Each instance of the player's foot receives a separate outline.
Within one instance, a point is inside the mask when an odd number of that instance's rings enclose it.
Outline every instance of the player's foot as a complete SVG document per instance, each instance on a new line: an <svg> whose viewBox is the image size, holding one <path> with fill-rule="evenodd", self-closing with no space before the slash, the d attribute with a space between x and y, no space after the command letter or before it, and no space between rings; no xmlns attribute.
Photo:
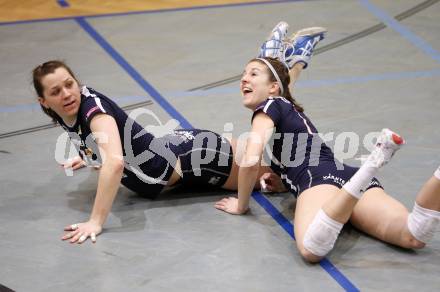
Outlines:
<svg viewBox="0 0 440 292"><path fill-rule="evenodd" d="M273 28L271 32L266 41L262 44L260 48L260 52L258 57L269 57L273 58L280 59L283 54L284 42L285 38L286 38L289 25L285 21L281 21Z"/></svg>
<svg viewBox="0 0 440 292"><path fill-rule="evenodd" d="M371 153L368 157L365 163L371 166L379 168L389 162L394 154L405 142L401 136L390 130L385 128L383 129L378 138L375 147Z"/></svg>
<svg viewBox="0 0 440 292"><path fill-rule="evenodd" d="M291 69L296 63L300 62L304 63L304 69L308 66L314 49L319 42L325 38L325 34L327 31L327 29L322 27L309 27L298 31L293 34L290 39L286 39L283 45L283 52L282 61Z"/></svg>

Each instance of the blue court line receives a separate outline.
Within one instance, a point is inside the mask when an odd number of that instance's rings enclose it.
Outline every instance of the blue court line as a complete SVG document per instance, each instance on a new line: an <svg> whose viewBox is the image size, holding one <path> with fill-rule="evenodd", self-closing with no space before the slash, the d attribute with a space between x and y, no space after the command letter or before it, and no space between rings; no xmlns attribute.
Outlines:
<svg viewBox="0 0 440 292"><path fill-rule="evenodd" d="M395 80L415 78L428 77L432 77L440 75L440 69L434 69L430 70L423 71L401 72L397 72L378 74L368 75L364 76L344 77L337 78L324 80L308 80L300 81L294 86L303 87L316 87L336 85L341 84L345 84L360 83L374 81Z"/></svg>
<svg viewBox="0 0 440 292"><path fill-rule="evenodd" d="M0 22L0 26L5 25L26 24L30 23L43 22L48 22L70 20L74 20L78 18L95 18L106 17L123 16L141 14L154 14L158 13L179 12L198 10L202 10L233 7L252 6L274 4L287 3L292 2L296 2L313 1L311 0L273 0L271 1L250 2L244 3L240 3L222 4L216 5L198 6L178 8L163 9L153 10L145 10L128 12L114 13L101 14L97 14L78 16L71 16L52 18L48 18L31 20L27 20L4 22Z"/></svg>
<svg viewBox="0 0 440 292"><path fill-rule="evenodd" d="M26 104L22 104L9 106L1 106L0 109L0 113L12 113L26 111L34 111L41 110L41 108L37 101L33 102L35 103Z"/></svg>
<svg viewBox="0 0 440 292"><path fill-rule="evenodd" d="M80 26L112 57L152 98L172 117L178 121L179 121L182 128L192 128L189 122L166 100L161 96L159 92L144 79L138 71L127 62L106 40L83 18L81 17L75 19Z"/></svg>
<svg viewBox="0 0 440 292"><path fill-rule="evenodd" d="M309 80L300 80L295 83L294 88L314 88L328 86L350 84L362 83L374 81L397 80L419 78L426 78L440 76L440 69L431 69L433 70L419 71L399 72L395 72L362 76L340 77L331 79ZM165 92L165 96L176 98L195 97L199 96L212 97L212 95L239 94L239 89L238 85L234 84L233 85L216 87L204 90L186 91L175 91Z"/></svg>
<svg viewBox="0 0 440 292"><path fill-rule="evenodd" d="M155 89L126 61L123 58L116 50L112 48L110 44L102 38L97 31L93 29L91 25L83 18L77 18L76 20L81 27L113 58L143 89L153 97L170 116L179 121L184 128L193 128L191 124L173 107L161 96L159 92ZM345 289L349 291L359 291L340 271L327 260L323 260L320 264L323 269L328 273ZM259 197L254 192L253 197L258 197L257 203L264 202L263 208L267 208L271 211L269 213L285 230L290 228L293 237L293 225L281 214L277 210L268 200L264 201Z"/></svg>
<svg viewBox="0 0 440 292"><path fill-rule="evenodd" d="M258 191L254 191L251 196L262 206L282 228L295 240L294 227L292 223L281 213L277 210L267 198ZM320 261L319 265L337 282L347 291L360 291L360 289L358 288L346 277L326 258L325 258Z"/></svg>
<svg viewBox="0 0 440 292"><path fill-rule="evenodd" d="M369 82L372 81L397 80L416 78L431 77L440 76L440 69L433 69L433 70L406 72L395 72L362 76L344 77L329 79L296 81L295 88L311 88L327 86L348 84ZM174 98L199 97L198 96L211 98L214 95L239 94L239 88L236 86L222 86L206 90L186 91L175 91L165 92L163 96ZM0 106L0 113L7 113L40 110L40 107L37 102L32 103L7 106ZM145 100L145 97L139 96L126 96L124 97L113 97L112 99L119 104L133 102L141 101Z"/></svg>
<svg viewBox="0 0 440 292"><path fill-rule="evenodd" d="M385 11L372 4L369 0L359 0L361 4L369 10L373 14L389 27L395 30L414 45L420 49L425 53L438 62L440 62L440 54L421 38L412 32L406 27L387 14Z"/></svg>
<svg viewBox="0 0 440 292"><path fill-rule="evenodd" d="M252 196L272 217L295 241L296 239L294 234L294 230L293 226L285 216L276 209L268 199L259 192L255 190L252 194Z"/></svg>
<svg viewBox="0 0 440 292"><path fill-rule="evenodd" d="M66 8L70 6L68 2L65 0L57 0L57 2L62 8Z"/></svg>
<svg viewBox="0 0 440 292"><path fill-rule="evenodd" d="M41 107L36 99L33 103L22 104L7 106L0 106L0 113L11 113L27 111L34 111L36 110L41 111ZM122 97L112 97L112 100L122 107L126 104L129 105L129 103L144 101L146 100L146 96L126 96Z"/></svg>

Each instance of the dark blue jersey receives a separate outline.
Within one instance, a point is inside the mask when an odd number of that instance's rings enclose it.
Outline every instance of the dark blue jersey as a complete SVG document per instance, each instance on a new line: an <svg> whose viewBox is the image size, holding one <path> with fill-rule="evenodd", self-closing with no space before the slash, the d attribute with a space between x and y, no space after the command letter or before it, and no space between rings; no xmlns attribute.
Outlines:
<svg viewBox="0 0 440 292"><path fill-rule="evenodd" d="M106 114L112 116L115 120L118 128L122 146L125 166L121 183L130 189L138 193L151 197L157 195L167 183L174 169L178 156L186 150L180 145L185 142L180 135L175 135L173 132L156 137L147 131L126 113L114 102L110 99L96 91L83 85L81 89L81 102L76 122L73 126L68 126L60 117L58 120L62 127L67 131L72 142L76 147L80 155L87 164L100 164L101 159L95 137L91 134L90 123L94 116L98 114Z"/></svg>
<svg viewBox="0 0 440 292"><path fill-rule="evenodd" d="M323 141L319 135L317 130L305 114L296 110L292 103L283 97L270 97L256 107L252 119L258 112L263 112L271 118L275 127L275 131L269 144L271 150L270 153L265 153L271 160L271 167L284 181L289 180L289 185L296 185L299 180L305 175L310 167L317 167L323 162L336 162L332 151Z"/></svg>

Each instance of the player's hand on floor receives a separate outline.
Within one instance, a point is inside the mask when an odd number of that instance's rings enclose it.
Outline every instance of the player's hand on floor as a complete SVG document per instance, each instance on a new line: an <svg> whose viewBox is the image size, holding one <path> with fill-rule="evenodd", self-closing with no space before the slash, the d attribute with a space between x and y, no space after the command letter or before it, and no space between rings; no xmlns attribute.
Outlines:
<svg viewBox="0 0 440 292"><path fill-rule="evenodd" d="M86 164L80 156L76 156L76 157L68 159L62 164L60 165L66 169L71 168L73 169L71 170L76 170L86 166Z"/></svg>
<svg viewBox="0 0 440 292"><path fill-rule="evenodd" d="M240 210L238 206L238 199L235 197L227 197L229 198L224 198L221 200L215 203L215 208L231 214L238 215L244 214L248 209L244 210Z"/></svg>
<svg viewBox="0 0 440 292"><path fill-rule="evenodd" d="M69 240L70 243L76 243L80 244L90 238L93 243L97 242L96 241L96 237L102 232L102 227L98 224L91 221L82 223L78 223L66 226L64 229L66 232L62 238L62 240Z"/></svg>

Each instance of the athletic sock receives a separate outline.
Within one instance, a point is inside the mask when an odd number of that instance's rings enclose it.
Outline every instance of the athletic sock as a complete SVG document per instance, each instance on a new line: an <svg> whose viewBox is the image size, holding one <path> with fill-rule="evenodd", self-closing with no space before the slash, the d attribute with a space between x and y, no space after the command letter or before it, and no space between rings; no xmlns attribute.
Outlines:
<svg viewBox="0 0 440 292"><path fill-rule="evenodd" d="M372 166L365 163L353 176L348 182L344 184L343 188L350 194L360 200L360 198L366 187L367 187L378 170L378 167Z"/></svg>
<svg viewBox="0 0 440 292"><path fill-rule="evenodd" d="M396 151L404 144L404 140L400 136L388 129L383 129L378 138L375 147L372 151L363 165L343 187L346 191L358 199L360 198L364 190L369 184L379 168L388 163Z"/></svg>

